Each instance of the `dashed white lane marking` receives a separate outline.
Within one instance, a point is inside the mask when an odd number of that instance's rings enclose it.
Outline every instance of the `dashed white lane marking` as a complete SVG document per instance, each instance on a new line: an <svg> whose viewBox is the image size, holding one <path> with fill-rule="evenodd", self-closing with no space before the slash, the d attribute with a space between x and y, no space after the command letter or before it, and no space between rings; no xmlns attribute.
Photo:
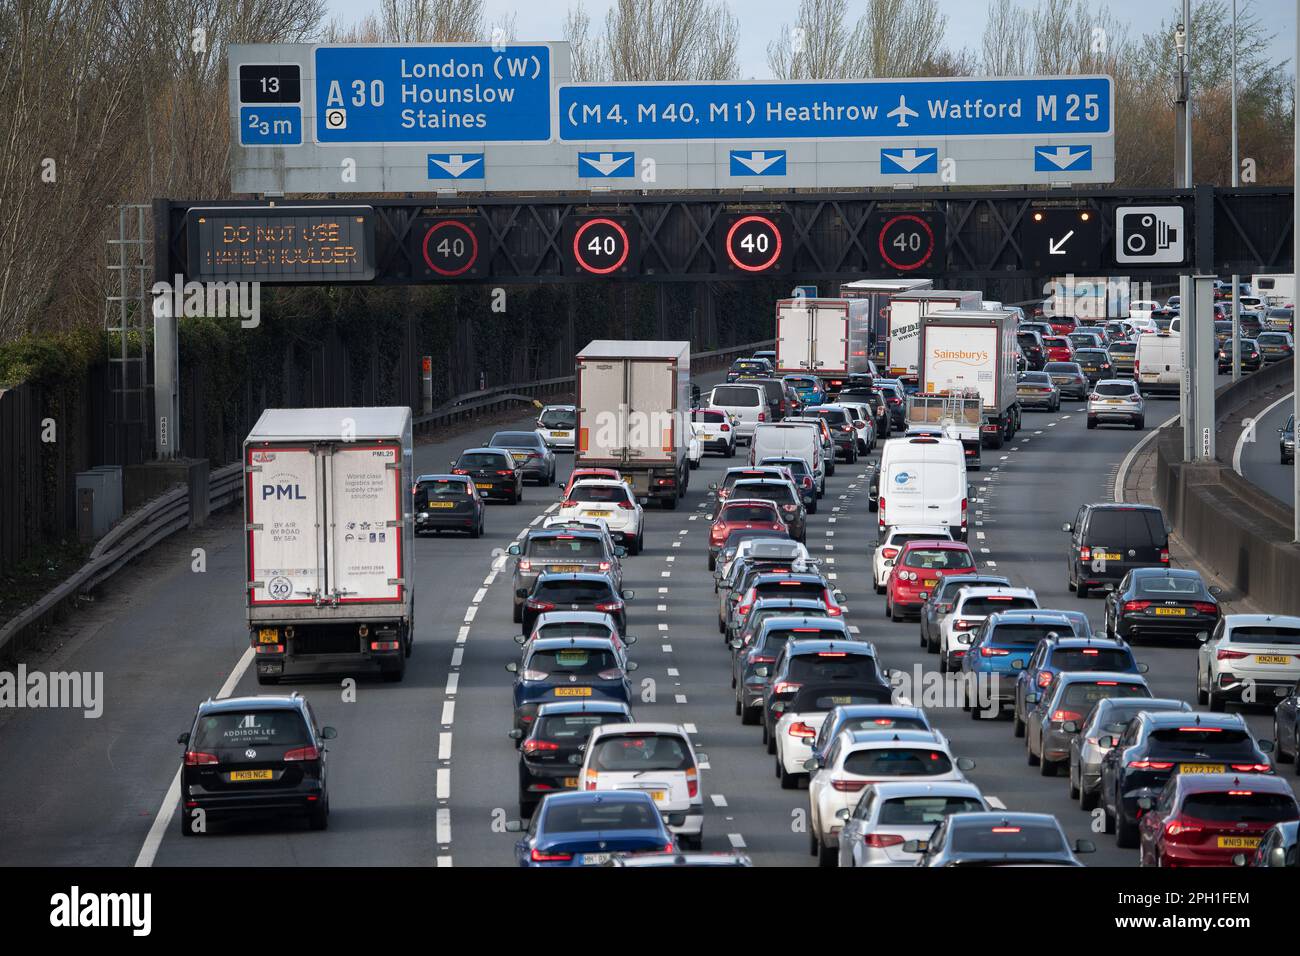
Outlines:
<svg viewBox="0 0 1300 956"><path fill-rule="evenodd" d="M678 668L667 668L667 672L668 676L673 677L680 676Z"/></svg>
<svg viewBox="0 0 1300 956"><path fill-rule="evenodd" d="M829 572L827 576L829 580L837 580L837 573L833 572Z"/></svg>
<svg viewBox="0 0 1300 956"><path fill-rule="evenodd" d="M462 664L464 650L463 647L456 647L453 651L451 659L451 667L456 668L460 667Z"/></svg>
<svg viewBox="0 0 1300 956"><path fill-rule="evenodd" d="M471 603L473 604L477 604L481 603L485 596L487 591L486 587L481 587L476 591Z"/></svg>
<svg viewBox="0 0 1300 956"><path fill-rule="evenodd" d="M984 532L978 530L976 533L978 540L984 540L986 536Z"/></svg>
<svg viewBox="0 0 1300 956"><path fill-rule="evenodd" d="M833 506L832 509L833 512L838 512L841 510L840 506Z"/></svg>
<svg viewBox="0 0 1300 956"><path fill-rule="evenodd" d="M456 642L459 644L465 643L468 637L470 629L471 628L467 625L461 627L458 631Z"/></svg>
<svg viewBox="0 0 1300 956"><path fill-rule="evenodd" d="M449 799L450 793L450 769L446 768L439 768L436 773L436 798L442 800Z"/></svg>
<svg viewBox="0 0 1300 956"><path fill-rule="evenodd" d="M848 629L850 633L855 634L860 633L860 628L856 625L849 625Z"/></svg>
<svg viewBox="0 0 1300 956"><path fill-rule="evenodd" d="M470 606L466 611L464 621L467 624L472 623L475 618L478 611L478 606Z"/></svg>
<svg viewBox="0 0 1300 956"><path fill-rule="evenodd" d="M668 594L668 588L666 587L658 587L658 594Z"/></svg>
<svg viewBox="0 0 1300 956"><path fill-rule="evenodd" d="M675 556L670 555L665 557L666 562L675 562ZM676 545L680 542L675 542Z"/></svg>
<svg viewBox="0 0 1300 956"><path fill-rule="evenodd" d="M858 488L856 483L852 483L848 485L849 490L850 489L854 489Z"/></svg>
<svg viewBox="0 0 1300 956"><path fill-rule="evenodd" d="M833 537L835 533L833 530L827 530L825 533L827 537Z"/></svg>
<svg viewBox="0 0 1300 956"><path fill-rule="evenodd" d="M696 514L693 514L688 517L688 521L695 521L700 516Z"/></svg>
<svg viewBox="0 0 1300 956"><path fill-rule="evenodd" d="M685 535L687 534L689 529L680 529L678 533L680 534L678 535Z"/></svg>
<svg viewBox="0 0 1300 956"><path fill-rule="evenodd" d="M499 555L493 562L491 566L494 573L499 571L504 568L507 559L505 555Z"/></svg>
<svg viewBox="0 0 1300 956"><path fill-rule="evenodd" d="M828 519L828 523L832 524L837 523L837 518L833 516L829 518Z"/></svg>
<svg viewBox="0 0 1300 956"><path fill-rule="evenodd" d="M980 549L983 554L991 553L989 548L985 547L984 547Z"/></svg>
<svg viewBox="0 0 1300 956"><path fill-rule="evenodd" d="M446 684L445 693L446 696L454 696L457 692L459 674L452 673L448 675Z"/></svg>
<svg viewBox="0 0 1300 956"><path fill-rule="evenodd" d="M441 845L449 845L451 842L451 817L450 810L446 808L439 808L436 813L436 842Z"/></svg>
<svg viewBox="0 0 1300 956"><path fill-rule="evenodd" d="M838 496L839 500L846 500L848 496L846 494L842 494Z"/></svg>
<svg viewBox="0 0 1300 956"><path fill-rule="evenodd" d="M679 540L673 542L671 546L673 548L679 548L682 542Z"/></svg>
<svg viewBox="0 0 1300 956"><path fill-rule="evenodd" d="M449 868L453 867L452 857L449 855L441 855L436 858L436 867L442 867Z"/></svg>
<svg viewBox="0 0 1300 956"><path fill-rule="evenodd" d="M832 565L836 563L836 559L832 557L827 557L829 558L825 558L825 563Z"/></svg>
<svg viewBox="0 0 1300 956"><path fill-rule="evenodd" d="M452 744L452 732L442 732L439 734L438 757L439 760L449 760L451 756Z"/></svg>
<svg viewBox="0 0 1300 956"><path fill-rule="evenodd" d="M672 648L671 644L664 644L660 646L663 653L672 653Z"/></svg>
<svg viewBox="0 0 1300 956"><path fill-rule="evenodd" d="M1009 456L1010 455L1004 455L1000 457L1000 460L1008 460Z"/></svg>
<svg viewBox="0 0 1300 956"><path fill-rule="evenodd" d="M671 576L671 572L666 570L661 572L661 577L662 577L666 578Z"/></svg>
<svg viewBox="0 0 1300 956"><path fill-rule="evenodd" d="M676 703L681 704L687 704L687 698L685 694L676 694L675 699Z"/></svg>
<svg viewBox="0 0 1300 956"><path fill-rule="evenodd" d="M698 730L695 724L691 723L684 723L682 726L689 735L694 735L698 734Z"/></svg>
<svg viewBox="0 0 1300 956"><path fill-rule="evenodd" d="M454 720L455 703L451 701L444 701L442 709L441 722L444 726L453 724Z"/></svg>
<svg viewBox="0 0 1300 956"><path fill-rule="evenodd" d="M540 514L529 522L530 526L535 526L541 522L544 518L544 514Z"/></svg>
<svg viewBox="0 0 1300 956"><path fill-rule="evenodd" d="M553 503L545 509L545 514L550 514L554 512L558 507L558 503Z"/></svg>
<svg viewBox="0 0 1300 956"><path fill-rule="evenodd" d="M492 584L496 577L498 572L495 569L488 574L484 580L484 587L488 587Z"/></svg>
<svg viewBox="0 0 1300 956"><path fill-rule="evenodd" d="M728 833L728 839L734 849L742 849L746 848L746 844L742 835L738 833Z"/></svg>
<svg viewBox="0 0 1300 956"><path fill-rule="evenodd" d="M1001 811L1007 809L1005 804L998 796L986 796L986 800L990 806Z"/></svg>
<svg viewBox="0 0 1300 956"><path fill-rule="evenodd" d="M1043 434L1042 430L1037 430L1032 434L1036 435L1040 435Z"/></svg>
<svg viewBox="0 0 1300 956"><path fill-rule="evenodd" d="M831 544L827 544L823 546L826 551L833 551L835 546Z"/></svg>
<svg viewBox="0 0 1300 956"><path fill-rule="evenodd" d="M711 765L707 759L701 759L698 764L698 769L703 771L704 770L711 770Z"/></svg>
<svg viewBox="0 0 1300 956"><path fill-rule="evenodd" d="M720 808L726 808L728 804L726 797L721 794L711 794L710 797L715 807Z"/></svg>
<svg viewBox="0 0 1300 956"><path fill-rule="evenodd" d="M997 567L997 562L993 560L988 560L986 563L988 567L995 568Z"/></svg>
<svg viewBox="0 0 1300 956"><path fill-rule="evenodd" d="M667 604L660 604L656 606L658 612L667 612Z"/></svg>
<svg viewBox="0 0 1300 956"><path fill-rule="evenodd" d="M657 626L659 631L665 631L669 630L669 625L663 622L659 622Z"/></svg>

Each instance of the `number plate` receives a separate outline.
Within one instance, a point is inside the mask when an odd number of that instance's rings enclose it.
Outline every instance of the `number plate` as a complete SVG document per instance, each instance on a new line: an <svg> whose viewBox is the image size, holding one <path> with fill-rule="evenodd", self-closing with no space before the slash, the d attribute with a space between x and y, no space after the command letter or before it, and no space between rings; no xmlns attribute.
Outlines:
<svg viewBox="0 0 1300 956"><path fill-rule="evenodd" d="M1288 655L1256 655L1255 660L1256 664L1281 665L1287 665L1291 663L1291 657Z"/></svg>
<svg viewBox="0 0 1300 956"><path fill-rule="evenodd" d="M582 855L582 861L583 865L603 865L608 863L611 855L608 853L588 853Z"/></svg>
<svg viewBox="0 0 1300 956"><path fill-rule="evenodd" d="M565 431L551 431L550 434L551 437L568 437L569 432Z"/></svg>
<svg viewBox="0 0 1300 956"><path fill-rule="evenodd" d="M589 697L592 693L592 688L588 687L557 687L555 690L555 697Z"/></svg>
<svg viewBox="0 0 1300 956"><path fill-rule="evenodd" d="M450 509L455 506L455 502L443 501L437 501L435 502L430 502L428 506L429 510L442 509Z"/></svg>
<svg viewBox="0 0 1300 956"><path fill-rule="evenodd" d="M1118 552L1104 552L1101 556L1104 560L1111 561L1120 561L1123 557L1122 553Z"/></svg>
<svg viewBox="0 0 1300 956"><path fill-rule="evenodd" d="M1187 609L1183 608L1167 608L1157 608L1153 609L1155 614L1159 616L1187 616Z"/></svg>
<svg viewBox="0 0 1300 956"><path fill-rule="evenodd" d="M230 772L229 776L230 782L259 781L266 780L268 781L273 779L273 771L269 769L263 770L254 770L234 771Z"/></svg>
<svg viewBox="0 0 1300 956"><path fill-rule="evenodd" d="M653 791L649 791L654 801L659 802L666 800L667 793L663 790L657 790Z"/></svg>
<svg viewBox="0 0 1300 956"><path fill-rule="evenodd" d="M476 483L475 487L479 489L485 489L489 490L493 488L493 485L490 483Z"/></svg>
<svg viewBox="0 0 1300 956"><path fill-rule="evenodd" d="M1108 399L1104 401L1107 404L1122 404L1124 400L1120 399Z"/></svg>
<svg viewBox="0 0 1300 956"><path fill-rule="evenodd" d="M279 642L278 629L274 628L260 628L258 632L259 643L266 644L274 644Z"/></svg>
<svg viewBox="0 0 1300 956"><path fill-rule="evenodd" d="M1186 774L1207 774L1220 773L1224 772L1224 764L1219 764L1184 763L1179 765L1179 772Z"/></svg>
<svg viewBox="0 0 1300 956"><path fill-rule="evenodd" d="M550 565L548 569L552 572L561 573L573 573L580 572L583 567L580 565Z"/></svg>
<svg viewBox="0 0 1300 956"><path fill-rule="evenodd" d="M613 512L606 510L590 510L585 512L588 515L595 517L611 517Z"/></svg>
<svg viewBox="0 0 1300 956"><path fill-rule="evenodd" d="M934 586L938 583L938 579L924 579L925 586L930 587Z"/></svg>
<svg viewBox="0 0 1300 956"><path fill-rule="evenodd" d="M576 777L569 777L563 778L562 785L563 787L573 789L578 786L578 778Z"/></svg>
<svg viewBox="0 0 1300 956"><path fill-rule="evenodd" d="M1242 849L1255 849L1259 844L1262 839L1258 837L1236 836L1219 836L1217 840L1217 844L1219 848Z"/></svg>

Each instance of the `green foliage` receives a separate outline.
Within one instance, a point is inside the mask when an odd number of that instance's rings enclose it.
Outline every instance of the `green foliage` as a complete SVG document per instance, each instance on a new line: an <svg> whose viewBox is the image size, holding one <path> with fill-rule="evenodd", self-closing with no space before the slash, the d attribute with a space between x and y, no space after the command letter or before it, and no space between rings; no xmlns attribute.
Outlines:
<svg viewBox="0 0 1300 956"><path fill-rule="evenodd" d="M0 344L0 387L13 387L26 382L52 383L79 379L93 365L103 360L107 347L107 334L91 327L81 327L68 331L42 335L30 334L11 342Z"/></svg>

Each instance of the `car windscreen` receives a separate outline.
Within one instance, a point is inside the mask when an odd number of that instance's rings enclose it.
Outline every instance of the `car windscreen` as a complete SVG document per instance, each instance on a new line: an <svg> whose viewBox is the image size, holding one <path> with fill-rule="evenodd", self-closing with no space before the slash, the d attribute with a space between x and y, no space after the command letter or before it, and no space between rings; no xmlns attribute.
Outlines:
<svg viewBox="0 0 1300 956"><path fill-rule="evenodd" d="M1133 669L1132 656L1128 651L1117 648L1064 648L1058 647L1052 652L1050 660L1052 666L1061 671L1127 671Z"/></svg>
<svg viewBox="0 0 1300 956"><path fill-rule="evenodd" d="M713 390L711 401L713 405L727 407L757 407L765 401L757 388L751 387L719 386Z"/></svg>
<svg viewBox="0 0 1300 956"><path fill-rule="evenodd" d="M807 463L803 458L784 458L782 459L765 459L759 464L770 465L788 468L795 477L801 477L810 473Z"/></svg>
<svg viewBox="0 0 1300 956"><path fill-rule="evenodd" d="M1103 383L1096 386L1095 391L1102 396L1115 397L1132 397L1135 393L1135 389L1130 385L1119 383L1111 384Z"/></svg>
<svg viewBox="0 0 1300 956"><path fill-rule="evenodd" d="M1240 625L1232 628L1229 634L1229 642L1236 644L1270 644L1293 645L1300 644L1300 628L1290 627L1282 625Z"/></svg>
<svg viewBox="0 0 1300 956"><path fill-rule="evenodd" d="M943 751L920 747L891 747L849 752L842 763L844 772L860 776L922 777L946 774L952 771L952 762Z"/></svg>
<svg viewBox="0 0 1300 956"><path fill-rule="evenodd" d="M1067 849L1060 831L1055 827L1009 823L1005 824L971 825L952 828L949 837L949 845L955 853L1062 853Z"/></svg>
<svg viewBox="0 0 1300 956"><path fill-rule="evenodd" d="M501 432L493 435L489 444L498 447L517 448L515 447L538 448L545 446L542 438L534 432Z"/></svg>
<svg viewBox="0 0 1300 956"><path fill-rule="evenodd" d="M1159 512L1151 510L1107 510L1096 510L1090 517L1087 534L1088 542L1110 546L1148 546L1165 543L1166 537Z"/></svg>
<svg viewBox="0 0 1300 956"><path fill-rule="evenodd" d="M1067 624L1039 623L1026 623L1024 624L1001 624L995 627L986 640L986 644L1007 647L1035 647L1040 640L1052 633L1060 634L1071 630Z"/></svg>
<svg viewBox="0 0 1300 956"><path fill-rule="evenodd" d="M210 749L255 746L291 746L305 744L309 739L304 719L296 710L234 710L208 714L199 718L195 737L190 743L190 749L201 751Z"/></svg>
<svg viewBox="0 0 1300 956"><path fill-rule="evenodd" d="M815 408L809 410L809 414L826 419L831 424L846 424L848 421L848 416L845 410L841 409L819 409Z"/></svg>
<svg viewBox="0 0 1300 956"><path fill-rule="evenodd" d="M526 670L551 674L559 673L586 676L592 676L604 671L618 668L619 664L613 651L603 648L577 647L536 649L529 657Z"/></svg>
<svg viewBox="0 0 1300 956"><path fill-rule="evenodd" d="M732 504L725 507L720 514L718 520L725 522L750 522L754 521L769 522L779 520L774 507L769 505L749 504Z"/></svg>
<svg viewBox="0 0 1300 956"><path fill-rule="evenodd" d="M975 596L967 599L963 602L960 614L964 616L981 616L1002 611L1019 610L1035 610L1038 606L1035 599L1022 596Z"/></svg>
<svg viewBox="0 0 1300 956"><path fill-rule="evenodd" d="M873 684L861 688L843 687L845 688L805 687L797 691L786 707L784 713L827 713L836 707L879 703L883 689L879 685Z"/></svg>
<svg viewBox="0 0 1300 956"><path fill-rule="evenodd" d="M568 496L568 500L584 503L618 503L628 501L629 494L625 486L609 485L580 485L573 486Z"/></svg>
<svg viewBox="0 0 1300 956"><path fill-rule="evenodd" d="M757 597L802 598L822 598L825 585L812 581L790 580L773 580L754 585Z"/></svg>
<svg viewBox="0 0 1300 956"><path fill-rule="evenodd" d="M803 377L791 376L783 379L792 386L798 389L816 387L818 383L817 379L810 377Z"/></svg>
<svg viewBox="0 0 1300 956"><path fill-rule="evenodd" d="M724 543L724 549L734 549L741 541L755 538L788 537L788 529L737 528L729 531Z"/></svg>
<svg viewBox="0 0 1300 956"><path fill-rule="evenodd" d="M603 623L591 621L560 621L543 625L537 631L537 636L542 639L553 638L578 637L609 637L611 633L609 626Z"/></svg>
<svg viewBox="0 0 1300 956"><path fill-rule="evenodd" d="M909 552L903 563L905 567L945 571L959 569L966 569L974 567L972 556L965 550L946 548L944 549L916 549Z"/></svg>
<svg viewBox="0 0 1300 956"><path fill-rule="evenodd" d="M565 713L539 717L533 733L534 738L575 746L585 742L590 733L594 728L610 723L625 722L627 718L620 714L602 713Z"/></svg>
<svg viewBox="0 0 1300 956"><path fill-rule="evenodd" d="M797 683L809 683L831 681L845 681L876 682L879 678L874 658L866 655L837 652L821 652L806 654L797 654L790 659L787 674L789 681Z"/></svg>
<svg viewBox="0 0 1300 956"><path fill-rule="evenodd" d="M463 469L470 470L496 469L503 470L512 470L514 465L512 460L509 460L502 455L486 453L469 453L461 456L457 466Z"/></svg>
<svg viewBox="0 0 1300 956"><path fill-rule="evenodd" d="M531 537L527 543L525 552L528 557L543 560L574 559L587 559L598 560L604 557L603 543L599 539L583 536L560 535Z"/></svg>
<svg viewBox="0 0 1300 956"><path fill-rule="evenodd" d="M927 731L931 729L924 720L918 717L904 716L857 716L846 718L832 729L837 733L844 730L855 731L904 730L914 730ZM832 736L828 736L824 739L831 740Z"/></svg>
<svg viewBox="0 0 1300 956"><path fill-rule="evenodd" d="M1100 700L1112 698L1135 698L1151 696L1149 689L1142 684L1116 681L1075 681L1066 685L1058 696L1057 709L1063 709L1076 713L1075 719L1081 719Z"/></svg>
<svg viewBox="0 0 1300 956"><path fill-rule="evenodd" d="M1196 757L1206 755L1225 757L1248 757L1254 762L1254 750L1246 730L1230 727L1196 726L1194 715L1189 715L1187 723L1178 727L1166 727L1154 729L1149 734L1149 752L1151 756Z"/></svg>
<svg viewBox="0 0 1300 956"><path fill-rule="evenodd" d="M1241 823L1276 823L1298 819L1297 801L1291 796L1279 793L1252 792L1246 783L1236 792L1209 792L1188 794L1183 801L1182 811L1183 815L1210 822L1234 824Z"/></svg>
<svg viewBox="0 0 1300 956"><path fill-rule="evenodd" d="M676 734L647 733L643 734L619 734L603 738L597 742L590 759L590 768L598 771L611 772L682 771L693 766L689 750L682 738Z"/></svg>
<svg viewBox="0 0 1300 956"><path fill-rule="evenodd" d="M547 409L540 415L539 422L543 427L561 429L571 429L577 426L577 414L575 410L553 409Z"/></svg>
<svg viewBox="0 0 1300 956"><path fill-rule="evenodd" d="M1136 351L1136 343L1129 341L1114 342L1108 349L1113 355L1117 353L1122 354L1130 354Z"/></svg>
<svg viewBox="0 0 1300 956"><path fill-rule="evenodd" d="M613 597L610 586L607 582L595 581L543 581L535 592L538 598L559 604L574 603L593 603L610 601Z"/></svg>
<svg viewBox="0 0 1300 956"><path fill-rule="evenodd" d="M879 811L878 823L882 825L911 826L937 825L947 816L954 813L979 812L985 809L981 801L973 797L955 796L913 796L893 798L885 801Z"/></svg>
<svg viewBox="0 0 1300 956"><path fill-rule="evenodd" d="M1071 362L1050 362L1045 365L1045 371L1049 373L1054 373L1059 375L1068 374L1077 374L1080 370L1079 366L1075 363Z"/></svg>
<svg viewBox="0 0 1300 956"><path fill-rule="evenodd" d="M471 484L463 479L440 479L428 481L422 481L417 484L415 497L417 504L426 503L430 498L443 499L467 498L471 492Z"/></svg>
<svg viewBox="0 0 1300 956"><path fill-rule="evenodd" d="M1284 334L1278 333L1263 333L1257 336L1257 341L1262 345L1283 345L1287 344L1287 338Z"/></svg>
<svg viewBox="0 0 1300 956"><path fill-rule="evenodd" d="M639 801L610 801L599 803L560 803L544 807L544 829L547 834L595 830L604 831L639 830L659 830L662 826L660 813L651 803Z"/></svg>

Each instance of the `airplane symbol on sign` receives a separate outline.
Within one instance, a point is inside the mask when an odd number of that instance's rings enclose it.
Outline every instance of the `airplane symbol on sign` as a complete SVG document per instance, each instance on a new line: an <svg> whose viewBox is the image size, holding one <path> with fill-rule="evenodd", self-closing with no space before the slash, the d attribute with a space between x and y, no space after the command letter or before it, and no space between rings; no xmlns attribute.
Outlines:
<svg viewBox="0 0 1300 956"><path fill-rule="evenodd" d="M900 94L900 99L899 106L885 114L890 118L899 117L898 127L903 128L908 127L908 117L918 117L919 113L909 108L906 103L905 96Z"/></svg>

